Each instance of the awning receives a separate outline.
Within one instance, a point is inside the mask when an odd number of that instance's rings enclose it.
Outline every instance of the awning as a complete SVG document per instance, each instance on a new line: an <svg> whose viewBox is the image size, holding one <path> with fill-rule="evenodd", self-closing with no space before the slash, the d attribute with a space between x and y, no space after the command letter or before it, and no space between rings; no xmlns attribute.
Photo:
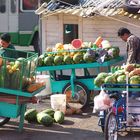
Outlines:
<svg viewBox="0 0 140 140"><path fill-rule="evenodd" d="M94 15L95 14L105 16L109 16L120 15L127 16L131 18L135 18L140 19L140 15L138 14L129 14L129 13L124 11L122 7L123 7L123 0L81 0L79 4L75 5L74 5L67 3L62 2L64 1L58 0L53 0L48 3L43 3L35 12L36 14L41 15L44 17L56 14L62 13L74 15L85 17L89 17Z"/></svg>

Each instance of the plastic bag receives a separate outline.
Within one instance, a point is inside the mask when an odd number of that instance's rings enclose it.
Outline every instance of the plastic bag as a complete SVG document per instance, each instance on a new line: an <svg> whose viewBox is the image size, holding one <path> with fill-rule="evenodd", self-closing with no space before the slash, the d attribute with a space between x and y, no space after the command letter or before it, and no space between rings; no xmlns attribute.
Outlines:
<svg viewBox="0 0 140 140"><path fill-rule="evenodd" d="M100 111L108 109L112 106L112 101L107 93L102 89L101 88L100 94L94 97L94 104L93 113L97 113L95 112Z"/></svg>

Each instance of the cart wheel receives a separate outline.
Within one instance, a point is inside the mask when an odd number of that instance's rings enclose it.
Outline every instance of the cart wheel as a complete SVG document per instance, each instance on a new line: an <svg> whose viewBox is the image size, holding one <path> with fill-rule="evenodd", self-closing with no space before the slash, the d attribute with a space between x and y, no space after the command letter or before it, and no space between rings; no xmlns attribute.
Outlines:
<svg viewBox="0 0 140 140"><path fill-rule="evenodd" d="M85 107L87 104L88 106L89 100L89 95L90 97L89 92L89 91L87 87L83 84L80 82L75 82L74 84L75 92L74 90L75 94L73 98L72 96L71 85L70 83L66 84L62 91L63 94L66 94L67 106L71 108L81 109Z"/></svg>
<svg viewBox="0 0 140 140"><path fill-rule="evenodd" d="M105 140L117 140L118 139L117 130L117 123L115 115L111 110L107 115L106 117L105 124L104 135L105 133Z"/></svg>
<svg viewBox="0 0 140 140"><path fill-rule="evenodd" d="M11 119L7 117L0 117L0 126L4 125L5 124Z"/></svg>

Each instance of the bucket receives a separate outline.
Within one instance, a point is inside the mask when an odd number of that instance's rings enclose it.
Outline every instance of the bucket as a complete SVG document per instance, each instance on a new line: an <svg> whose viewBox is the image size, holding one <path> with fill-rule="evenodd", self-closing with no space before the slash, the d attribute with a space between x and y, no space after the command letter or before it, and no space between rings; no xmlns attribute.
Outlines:
<svg viewBox="0 0 140 140"><path fill-rule="evenodd" d="M66 95L64 94L54 94L56 95L51 95L51 106L55 111L58 110L62 111L64 114L66 111Z"/></svg>
<svg viewBox="0 0 140 140"><path fill-rule="evenodd" d="M45 82L46 84L46 88L40 92L35 96L39 97L43 97L47 95L51 94L50 83L50 75L36 75L36 80L41 82Z"/></svg>

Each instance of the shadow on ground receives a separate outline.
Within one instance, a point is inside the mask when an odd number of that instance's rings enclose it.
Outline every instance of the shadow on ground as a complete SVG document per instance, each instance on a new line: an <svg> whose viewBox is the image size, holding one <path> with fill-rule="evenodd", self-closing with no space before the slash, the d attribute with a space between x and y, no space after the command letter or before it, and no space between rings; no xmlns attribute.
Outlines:
<svg viewBox="0 0 140 140"><path fill-rule="evenodd" d="M92 131L84 129L70 128L65 128L61 125L53 124L53 127L45 127L41 125L35 124L26 124L24 125L24 129L22 132L18 132L17 127L18 129L18 123L16 122L9 122L9 124L5 125L0 131L0 140L17 140L15 139L22 140L95 140L100 139L98 140L103 140L103 134L100 132ZM74 122L68 120L67 122L66 120L64 125L73 125Z"/></svg>
<svg viewBox="0 0 140 140"><path fill-rule="evenodd" d="M95 130L91 130L80 128L71 128L72 125L73 127L74 122L69 120L65 120L65 123L62 125L54 123L52 127L46 127L35 123L33 124L26 123L25 122L23 131L21 132L18 131L18 127L19 123L14 121L11 121L0 129L0 140L17 140L15 139L22 140L104 140L104 136L103 133ZM120 131L119 135L119 140L140 140L140 133L139 129L131 131L129 130L121 133ZM68 128L64 127L67 126L68 126ZM87 122L82 122L85 123Z"/></svg>

